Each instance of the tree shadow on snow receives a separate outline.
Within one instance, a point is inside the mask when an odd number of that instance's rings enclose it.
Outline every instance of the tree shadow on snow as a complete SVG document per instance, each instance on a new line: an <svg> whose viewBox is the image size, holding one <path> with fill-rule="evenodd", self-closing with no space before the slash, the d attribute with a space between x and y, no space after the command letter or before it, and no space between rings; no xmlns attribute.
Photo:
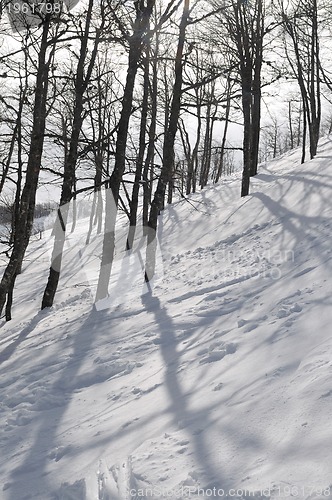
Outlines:
<svg viewBox="0 0 332 500"><path fill-rule="evenodd" d="M165 371L165 387L167 391L169 399L169 405L168 410L172 417L173 423L176 428L186 430L190 436L190 441L193 447L195 459L198 466L203 471L205 488L212 487L227 489L227 481L218 467L208 447L205 431L208 431L212 422L210 414L212 410L211 408L204 408L198 411L193 411L189 409L190 396L181 386L178 374L180 367L180 355L177 348L178 340L175 334L177 327L167 312L166 307L162 305L159 299L149 293L142 296L142 302L147 312L153 314L157 326L160 333L160 351L162 358Z"/></svg>
<svg viewBox="0 0 332 500"><path fill-rule="evenodd" d="M8 361L22 342L24 342L37 326L45 317L45 311L39 311L36 315L20 333L16 337L7 347L0 352L0 365L6 361Z"/></svg>
<svg viewBox="0 0 332 500"><path fill-rule="evenodd" d="M52 463L61 459L64 453L70 453L71 449L69 445L63 450L57 446L61 440L58 434L64 416L72 400L78 378L78 374L93 345L98 338L98 325L100 329L100 321L96 322L96 312L92 310L81 327L76 333L71 346L71 354L63 367L53 371L55 377L47 388L47 393L43 402L43 396L38 402L39 406L36 415L36 432L31 432L32 438L24 436L24 441L31 440L31 446L24 456L24 460L12 472L6 487L8 500L45 499L54 498L51 493L58 485L54 485L52 475ZM61 357L61 352L54 351L47 361L50 365L56 365L56 358ZM31 323L23 333L24 338L28 335L32 328ZM98 321L103 313L98 311ZM34 321L36 325L38 314ZM50 494L45 497L45 492Z"/></svg>

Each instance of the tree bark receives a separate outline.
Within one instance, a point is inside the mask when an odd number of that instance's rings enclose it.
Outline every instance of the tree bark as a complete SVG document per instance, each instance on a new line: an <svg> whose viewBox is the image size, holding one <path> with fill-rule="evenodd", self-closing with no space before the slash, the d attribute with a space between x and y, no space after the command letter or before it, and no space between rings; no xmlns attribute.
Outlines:
<svg viewBox="0 0 332 500"><path fill-rule="evenodd" d="M64 244L65 242L67 225L70 203L73 196L73 188L75 181L75 173L78 154L78 150L79 138L83 121L83 99L85 91L91 76L93 66L96 58L99 40L100 31L98 29L86 76L84 70L86 64L87 50L94 0L90 0L86 16L85 28L81 44L79 60L77 65L75 87L75 101L73 113L72 128L69 146L69 151L64 166L64 174L60 201L54 235L54 242L51 265L47 284L43 296L41 308L51 307L53 304L60 277Z"/></svg>
<svg viewBox="0 0 332 500"><path fill-rule="evenodd" d="M186 29L188 24L189 8L189 0L184 0L184 6L179 29L179 35L175 65L175 76L170 114L168 125L165 134L163 149L163 161L160 175L155 193L151 205L150 215L148 224L150 229L148 233L147 242L145 278L148 283L153 277L155 273L156 243L156 235L158 216L164 204L164 200L166 187L170 180L174 165L174 146L180 112L181 96L183 77L183 57Z"/></svg>
<svg viewBox="0 0 332 500"><path fill-rule="evenodd" d="M126 250L132 250L136 230L140 183L143 177L142 176L144 157L146 146L146 134L148 110L149 84L149 67L150 63L149 58L149 50L147 49L144 61L144 70L143 91L141 115L140 127L139 144L134 181L130 203L129 226L128 234L126 244Z"/></svg>
<svg viewBox="0 0 332 500"><path fill-rule="evenodd" d="M143 0L137 3L136 19L134 25L134 31L129 40L129 53L127 74L122 103L122 108L118 126L118 130L115 154L115 164L114 169L110 178L110 187L113 201L109 200L106 207L104 239L103 244L101 265L96 295L96 302L106 297L108 293L108 286L114 257L115 245L115 228L116 216L119 199L120 186L125 169L125 158L130 116L132 111L133 94L136 76L142 52L145 45L145 37L154 5L155 0L147 0L147 5L145 6Z"/></svg>
<svg viewBox="0 0 332 500"><path fill-rule="evenodd" d="M46 106L48 87L49 61L47 62L48 37L49 31L50 21L46 19L43 25L40 47L38 57L36 84L33 114L33 121L30 144L26 173L26 177L20 201L18 224L16 228L12 253L8 264L4 272L0 285L0 314L1 314L6 301L7 294L14 285L17 273L22 264L26 249L28 245L33 225L36 194L41 164L44 141L46 114Z"/></svg>

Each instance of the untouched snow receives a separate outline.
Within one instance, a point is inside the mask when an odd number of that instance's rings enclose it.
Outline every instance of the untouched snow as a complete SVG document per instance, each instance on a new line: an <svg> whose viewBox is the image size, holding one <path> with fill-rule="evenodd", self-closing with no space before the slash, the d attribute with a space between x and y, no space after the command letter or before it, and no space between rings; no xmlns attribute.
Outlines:
<svg viewBox="0 0 332 500"><path fill-rule="evenodd" d="M299 152L293 152L260 168L260 173L252 182L251 196L239 199L239 178L228 179L164 210L160 225L159 274L152 294L141 294L141 273L130 273L130 258L122 262L120 249L109 301L96 311L93 301L101 248L101 237L94 234L89 245L85 247L88 219L79 221L76 231L68 236L68 248L61 285L54 308L43 312L38 311L47 274L51 244L50 233L31 244L23 273L18 280L13 321L2 325L0 342L1 500L128 500L132 498L300 498L321 499L332 498L332 336L332 262L331 258L332 140L324 139L316 159L299 166Z"/></svg>

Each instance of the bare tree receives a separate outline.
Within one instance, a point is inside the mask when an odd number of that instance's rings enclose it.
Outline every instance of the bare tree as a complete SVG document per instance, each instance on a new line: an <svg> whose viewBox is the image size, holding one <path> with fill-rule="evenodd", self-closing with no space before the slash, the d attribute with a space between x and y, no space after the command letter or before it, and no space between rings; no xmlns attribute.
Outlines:
<svg viewBox="0 0 332 500"><path fill-rule="evenodd" d="M60 276L63 248L65 243L69 205L73 195L73 189L75 181L75 172L78 156L78 149L82 125L84 117L84 95L91 78L92 71L95 63L99 44L104 22L103 16L100 26L97 28L90 57L88 57L88 42L91 35L91 28L94 0L89 0L88 8L85 15L85 25L80 37L80 46L77 67L75 73L75 96L70 137L68 154L65 159L63 174L62 190L58 212L58 216L54 233L54 243L52 255L52 260L47 284L44 293L41 308L52 307Z"/></svg>
<svg viewBox="0 0 332 500"><path fill-rule="evenodd" d="M265 0L256 0L249 2L237 0L227 9L223 10L219 17L220 21L226 26L225 39L231 41L228 51L232 55L231 67L238 68L238 82L240 86L242 95L243 129L243 167L241 197L249 194L250 177L257 173L260 132L261 108L261 89L262 85L261 78L263 59L263 40L266 32L265 23Z"/></svg>
<svg viewBox="0 0 332 500"><path fill-rule="evenodd" d="M178 126L180 111L182 90L183 78L183 68L184 60L183 60L186 31L189 21L190 5L189 0L184 0L183 12L180 23L177 50L174 71L174 80L173 93L168 123L165 132L163 151L163 160L160 175L151 205L149 220L148 225L150 229L147 240L147 246L145 276L147 282L153 278L155 271L156 239L156 235L158 216L164 204L164 200L166 188L171 178L174 166L174 150L175 138Z"/></svg>
<svg viewBox="0 0 332 500"><path fill-rule="evenodd" d="M281 0L278 5L284 29L290 40L292 47L292 51L288 46L286 37L285 40L285 47L288 60L293 73L297 80L301 94L303 111L302 163L305 159L306 137L308 128L309 136L310 158L312 158L316 155L319 136L321 117L321 91L320 87L321 71L318 11L317 0L312 0L304 2L301 0L297 0L289 3L287 9Z"/></svg>
<svg viewBox="0 0 332 500"><path fill-rule="evenodd" d="M103 244L101 267L96 294L97 301L106 297L108 292L108 287L114 255L115 245L115 231L116 213L118 205L120 187L126 164L126 150L130 117L132 111L133 95L136 77L143 51L145 47L150 18L154 7L155 0L140 0L135 2L136 14L133 28L133 32L128 41L129 47L127 76L122 101L122 107L118 125L114 168L110 178L109 185L111 189L114 202L110 206L106 207L105 230Z"/></svg>
<svg viewBox="0 0 332 500"><path fill-rule="evenodd" d="M0 315L6 302L7 296L10 300L17 274L20 270L29 241L32 229L37 187L41 165L44 141L49 75L50 66L53 61L56 43L51 43L50 37L54 42L57 38L54 34L50 36L51 15L46 15L39 39L36 81L34 98L33 119L25 181L20 200L17 223L13 245L13 249L7 266L4 272L0 285Z"/></svg>

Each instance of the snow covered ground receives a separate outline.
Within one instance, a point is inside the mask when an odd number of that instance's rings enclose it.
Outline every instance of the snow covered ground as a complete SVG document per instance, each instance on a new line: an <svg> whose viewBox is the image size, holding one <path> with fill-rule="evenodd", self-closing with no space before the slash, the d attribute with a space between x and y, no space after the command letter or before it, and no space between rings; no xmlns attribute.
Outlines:
<svg viewBox="0 0 332 500"><path fill-rule="evenodd" d="M31 244L23 273L18 280L12 322L2 324L0 342L0 445L1 500L124 500L143 498L300 498L321 499L332 498L332 245L332 140L324 139L316 159L299 166L299 152L293 152L260 168L249 197L239 199L239 177L230 178L164 210L160 226L159 275L152 294L141 294L141 273L130 274L130 260L118 260L108 303L97 311L93 304L101 247L101 237L94 234L89 245L85 247L88 219L82 219L69 237L62 281L55 305L51 310L38 311L48 271L51 245L50 233Z"/></svg>

